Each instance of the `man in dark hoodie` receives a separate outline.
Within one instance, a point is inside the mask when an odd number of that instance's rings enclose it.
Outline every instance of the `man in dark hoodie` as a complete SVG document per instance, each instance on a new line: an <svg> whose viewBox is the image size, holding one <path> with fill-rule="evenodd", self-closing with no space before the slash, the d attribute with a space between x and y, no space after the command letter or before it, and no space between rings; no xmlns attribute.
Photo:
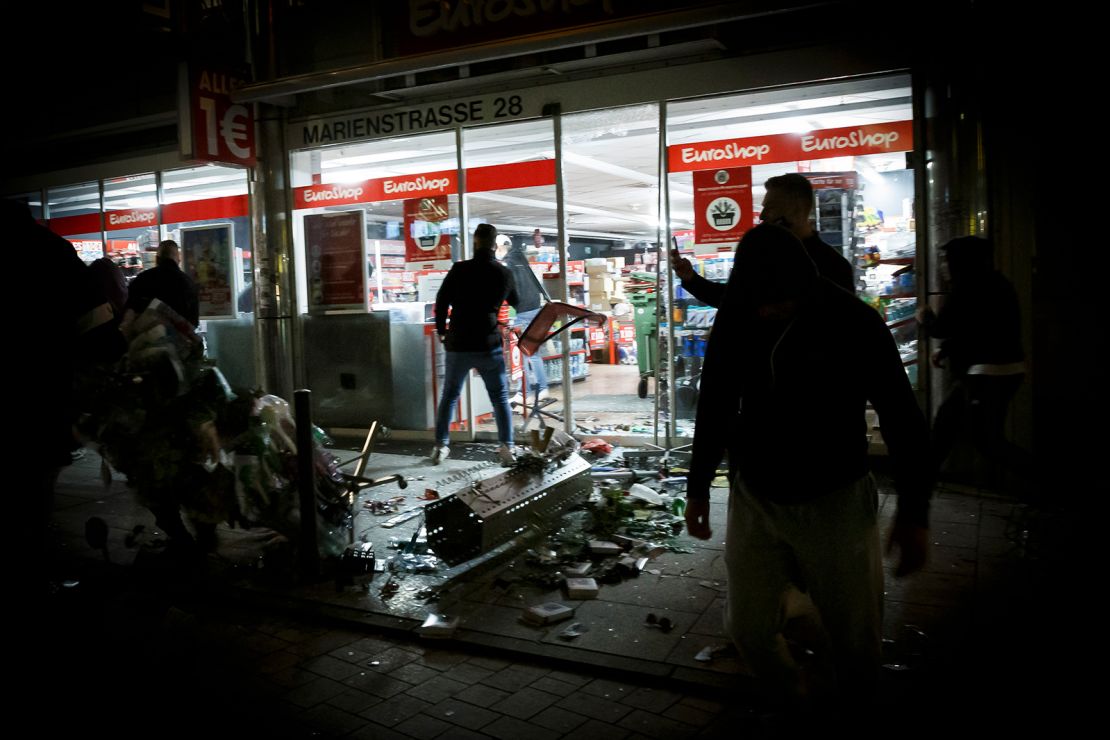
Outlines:
<svg viewBox="0 0 1110 740"><path fill-rule="evenodd" d="M1025 368L1021 334L1021 317L1018 297L1011 283L994 268L992 242L979 237L970 236L954 239L941 248L951 290L937 315L928 306L918 311L917 317L925 333L942 341L932 359L934 367L950 369L953 384L937 412L933 429L933 453L938 470L955 445L965 421L970 422L971 438L977 449L987 458L1002 464L1024 478L1031 473L1027 452L1006 438L1005 422L1010 404L1023 380Z"/></svg>
<svg viewBox="0 0 1110 740"><path fill-rule="evenodd" d="M156 298L166 304L196 328L199 324L199 301L197 285L180 268L180 249L174 240L164 240L159 245L155 267L142 272L130 283L123 323L125 327Z"/></svg>
<svg viewBox="0 0 1110 740"><path fill-rule="evenodd" d="M820 238L811 221L815 205L815 197L810 181L798 173L789 173L767 179L765 185L766 191L760 215L761 223L771 223L786 228L799 239L820 275L851 293L855 292L854 272L850 263L835 249ZM711 281L698 274L689 260L680 256L676 250L672 250L671 257L673 267L685 290L707 306L718 307L723 297L725 285Z"/></svg>
<svg viewBox="0 0 1110 740"><path fill-rule="evenodd" d="M729 583L726 629L752 670L789 701L808 698L814 677L793 660L783 633L789 600L800 592L808 596L826 633L837 698L858 707L874 695L880 661L883 579L875 484L868 470L866 404L870 400L881 419L884 439L894 463L899 506L889 543L900 550L899 576L920 569L925 559L928 497L930 492L927 429L890 332L876 311L820 275L798 239L784 228L764 223L743 236L706 352L687 494L686 522L692 536L709 539L709 491L715 470L727 448L731 474L726 555Z"/></svg>
<svg viewBox="0 0 1110 740"><path fill-rule="evenodd" d="M496 455L503 466L511 466L515 459L512 450L514 439L504 356L498 314L504 301L517 308L519 301L512 273L495 259L496 227L482 222L474 231L474 257L454 264L437 292L435 312L436 331L446 350L444 385L436 416L435 444L430 456L433 464L438 464L449 455L449 426L454 407L466 378L472 368L477 370L483 379L492 405L500 443Z"/></svg>

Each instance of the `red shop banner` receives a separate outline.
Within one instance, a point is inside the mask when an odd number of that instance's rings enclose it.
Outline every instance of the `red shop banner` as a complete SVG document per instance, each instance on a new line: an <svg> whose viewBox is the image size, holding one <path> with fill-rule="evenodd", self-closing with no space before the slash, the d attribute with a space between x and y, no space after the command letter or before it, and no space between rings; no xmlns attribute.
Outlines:
<svg viewBox="0 0 1110 740"><path fill-rule="evenodd" d="M735 244L746 231L752 228L753 218L752 174L749 167L697 171L693 172L695 222L694 241L699 244L711 244L722 243Z"/></svg>
<svg viewBox="0 0 1110 740"><path fill-rule="evenodd" d="M451 259L451 236L443 231L443 223L449 218L448 199L446 195L411 199L404 201L404 237L407 263L412 263Z"/></svg>
<svg viewBox="0 0 1110 740"><path fill-rule="evenodd" d="M384 201L444 196L458 193L458 181L457 170L435 172L375 179L352 183L315 184L294 189L294 209L301 209ZM553 159L533 161L471 168L466 171L468 192L478 192L555 185L555 168Z"/></svg>
<svg viewBox="0 0 1110 740"><path fill-rule="evenodd" d="M309 312L316 313L332 309L367 308L368 294L366 283L367 265L362 211L307 215L303 218L308 272Z"/></svg>
<svg viewBox="0 0 1110 740"><path fill-rule="evenodd" d="M679 172L840 157L907 151L913 149L913 132L912 121L896 122L811 131L803 134L785 134L674 145L668 147L668 167L670 172Z"/></svg>
<svg viewBox="0 0 1110 740"><path fill-rule="evenodd" d="M188 159L253 167L256 161L255 144L255 125L252 106L234 103L230 93L245 83L242 76L229 71L193 66L189 71L187 96L188 114L182 118L183 129L181 139L182 155Z"/></svg>

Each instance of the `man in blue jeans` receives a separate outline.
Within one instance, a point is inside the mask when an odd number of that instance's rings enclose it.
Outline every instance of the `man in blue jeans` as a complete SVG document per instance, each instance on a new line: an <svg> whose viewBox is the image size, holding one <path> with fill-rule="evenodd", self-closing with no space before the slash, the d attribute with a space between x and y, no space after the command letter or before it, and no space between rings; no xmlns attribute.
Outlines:
<svg viewBox="0 0 1110 740"><path fill-rule="evenodd" d="M548 298L547 293L533 271L525 253L523 244L514 244L507 235L498 235L496 255L512 273L519 299L514 324L524 331L541 309L543 298ZM542 356L536 354L525 358L527 371L526 375L530 393L536 403L549 397L547 377ZM520 392L510 400L522 404L525 400Z"/></svg>
<svg viewBox="0 0 1110 740"><path fill-rule="evenodd" d="M512 273L495 259L496 227L482 222L474 231L474 257L454 264L437 293L435 316L437 335L446 348L444 385L436 416L436 442L431 454L433 465L448 457L449 424L466 377L472 367L478 371L484 382L492 404L500 445L496 453L503 466L513 464L513 431L508 394L508 384L498 317L501 305L506 301L515 308L520 304Z"/></svg>

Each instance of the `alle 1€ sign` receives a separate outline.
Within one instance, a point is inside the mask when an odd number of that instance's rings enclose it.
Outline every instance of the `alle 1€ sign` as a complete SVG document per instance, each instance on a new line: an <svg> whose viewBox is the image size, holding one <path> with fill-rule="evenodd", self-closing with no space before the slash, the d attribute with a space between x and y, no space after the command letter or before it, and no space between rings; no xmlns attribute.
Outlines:
<svg viewBox="0 0 1110 740"><path fill-rule="evenodd" d="M255 165L255 135L252 106L234 103L230 93L244 82L236 75L207 68L195 68L182 75L187 81L187 100L182 100L183 108L180 116L182 155L188 159L248 166Z"/></svg>

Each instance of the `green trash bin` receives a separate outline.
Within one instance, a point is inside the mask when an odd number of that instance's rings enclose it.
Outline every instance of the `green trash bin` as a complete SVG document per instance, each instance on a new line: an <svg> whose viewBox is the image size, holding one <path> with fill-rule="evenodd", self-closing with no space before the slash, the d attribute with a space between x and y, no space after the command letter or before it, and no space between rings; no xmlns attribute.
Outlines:
<svg viewBox="0 0 1110 740"><path fill-rule="evenodd" d="M656 361L658 324L656 312L657 306L657 295L654 291L629 294L629 302L632 307L636 336L637 358L641 378L638 387L638 395L643 399L647 394L647 378L654 374Z"/></svg>

